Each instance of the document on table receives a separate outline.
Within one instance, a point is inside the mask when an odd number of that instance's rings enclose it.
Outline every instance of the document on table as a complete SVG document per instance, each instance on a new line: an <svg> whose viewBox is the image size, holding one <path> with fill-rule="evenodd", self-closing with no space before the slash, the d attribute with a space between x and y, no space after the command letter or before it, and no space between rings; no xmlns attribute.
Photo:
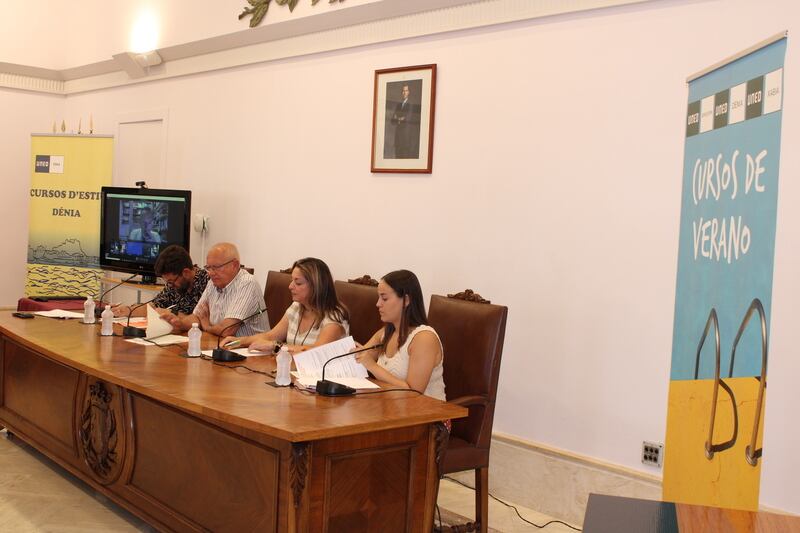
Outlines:
<svg viewBox="0 0 800 533"><path fill-rule="evenodd" d="M83 313L79 312L63 310L57 309L52 310L44 311L36 311L34 314L45 317L53 318L66 319L82 319L84 315Z"/></svg>
<svg viewBox="0 0 800 533"><path fill-rule="evenodd" d="M272 355L272 351L251 351L245 347L246 348L230 349L228 350L246 357L250 357L268 355ZM201 354L212 358L213 350L202 350Z"/></svg>
<svg viewBox="0 0 800 533"><path fill-rule="evenodd" d="M294 355L294 362L297 369L296 377L306 387L316 386L316 381L322 378L323 368L326 362L333 358L346 353L355 348L355 343L352 337L347 338L320 346ZM334 382L345 384L354 388L379 388L378 386L366 379L368 375L366 368L355 360L355 355L351 354L331 362L325 369L325 378Z"/></svg>
<svg viewBox="0 0 800 533"><path fill-rule="evenodd" d="M126 339L127 342L147 346L155 345L162 346L185 343L188 343L188 337L179 335L169 334L157 337L144 339L138 338Z"/></svg>
<svg viewBox="0 0 800 533"><path fill-rule="evenodd" d="M132 317L128 324L128 319L125 315L121 317L116 317L113 319L114 323L122 323L122 324L140 328L147 328L147 318L143 317Z"/></svg>
<svg viewBox="0 0 800 533"><path fill-rule="evenodd" d="M161 319L160 316L151 305L147 305L147 316L146 339L160 338L172 332L172 325L165 320Z"/></svg>
<svg viewBox="0 0 800 533"><path fill-rule="evenodd" d="M365 378L330 377L329 376L326 368L326 380L331 381L357 389L377 389L381 387ZM292 374L296 379L296 383L298 383L304 388L312 390L315 390L317 382L320 378L315 376L303 376L294 370Z"/></svg>

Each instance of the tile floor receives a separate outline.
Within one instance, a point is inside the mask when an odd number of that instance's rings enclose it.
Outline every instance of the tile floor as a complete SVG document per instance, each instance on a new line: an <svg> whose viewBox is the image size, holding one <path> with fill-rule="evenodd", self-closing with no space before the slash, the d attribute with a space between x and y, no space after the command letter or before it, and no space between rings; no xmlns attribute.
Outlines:
<svg viewBox="0 0 800 533"><path fill-rule="evenodd" d="M92 490L54 463L17 439L7 439L3 430L0 434L0 531L12 531L16 533L53 532L154 532L153 528ZM451 481L444 480L441 485L439 499L440 507L465 517L474 517L474 492ZM540 531L518 519L512 510L490 499L490 528L508 533ZM551 518L534 511L520 508L520 512L529 520L542 524ZM549 533L565 533L574 531L560 524L552 524L542 531Z"/></svg>
<svg viewBox="0 0 800 533"><path fill-rule="evenodd" d="M489 503L489 528L505 533L528 533L539 530L543 533L575 533L575 530L562 524L554 523L543 529L539 529L520 520L514 510L490 498ZM438 503L440 507L462 516L470 518L474 518L474 491L446 479L441 482ZM541 526L553 518L533 510L517 506L518 511L525 519Z"/></svg>

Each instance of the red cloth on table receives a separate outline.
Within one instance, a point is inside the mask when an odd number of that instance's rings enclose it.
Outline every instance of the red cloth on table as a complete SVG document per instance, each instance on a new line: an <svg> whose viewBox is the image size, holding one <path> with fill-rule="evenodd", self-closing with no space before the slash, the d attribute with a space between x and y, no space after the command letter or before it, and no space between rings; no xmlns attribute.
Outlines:
<svg viewBox="0 0 800 533"><path fill-rule="evenodd" d="M83 305L86 299L62 300L51 300L44 302L33 300L29 298L20 298L18 301L17 311L45 311L57 309L76 311L79 310L83 310Z"/></svg>

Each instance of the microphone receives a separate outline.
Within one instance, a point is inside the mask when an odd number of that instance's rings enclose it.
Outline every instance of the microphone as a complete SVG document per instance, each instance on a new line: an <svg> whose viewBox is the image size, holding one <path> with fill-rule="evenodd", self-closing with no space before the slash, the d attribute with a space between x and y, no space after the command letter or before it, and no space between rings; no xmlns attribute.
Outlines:
<svg viewBox="0 0 800 533"><path fill-rule="evenodd" d="M128 314L127 319L126 325L123 329L123 336L128 337L135 337L142 338L146 337L146 330L141 328L135 327L130 326L130 321L134 310L140 307L148 304L155 300L157 296L149 300L138 304L131 307Z"/></svg>
<svg viewBox="0 0 800 533"><path fill-rule="evenodd" d="M105 291L100 295L99 301L99 305L95 309L95 316L100 317L104 308L103 299L105 296L116 288L129 281L138 275L140 275L136 273L122 280L121 281Z"/></svg>
<svg viewBox="0 0 800 533"><path fill-rule="evenodd" d="M248 320L263 313L267 309L259 309L258 311L222 329L219 333L217 347L212 352L212 360L220 362L237 362L246 359L246 357L231 350L220 347L220 343L226 331L235 326L240 326Z"/></svg>
<svg viewBox="0 0 800 533"><path fill-rule="evenodd" d="M382 347L384 343L379 343L372 346L349 352L332 357L325 362L322 369L322 379L317 381L316 388L316 392L323 396L343 396L355 394L356 389L336 382L325 379L325 370L327 366L331 361L357 353L377 348Z"/></svg>

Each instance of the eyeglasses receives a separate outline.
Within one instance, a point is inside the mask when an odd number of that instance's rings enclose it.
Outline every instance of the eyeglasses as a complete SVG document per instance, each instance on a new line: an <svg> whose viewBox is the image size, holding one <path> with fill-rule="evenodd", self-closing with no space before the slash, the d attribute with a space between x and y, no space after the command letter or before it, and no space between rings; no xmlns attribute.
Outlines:
<svg viewBox="0 0 800 533"><path fill-rule="evenodd" d="M161 276L165 283L168 287L175 287L177 282L179 278L181 277L176 275L173 279L169 279L164 275Z"/></svg>
<svg viewBox="0 0 800 533"><path fill-rule="evenodd" d="M206 265L203 267L206 271L211 272L219 270L236 260L235 258L231 259L224 263L217 265Z"/></svg>

